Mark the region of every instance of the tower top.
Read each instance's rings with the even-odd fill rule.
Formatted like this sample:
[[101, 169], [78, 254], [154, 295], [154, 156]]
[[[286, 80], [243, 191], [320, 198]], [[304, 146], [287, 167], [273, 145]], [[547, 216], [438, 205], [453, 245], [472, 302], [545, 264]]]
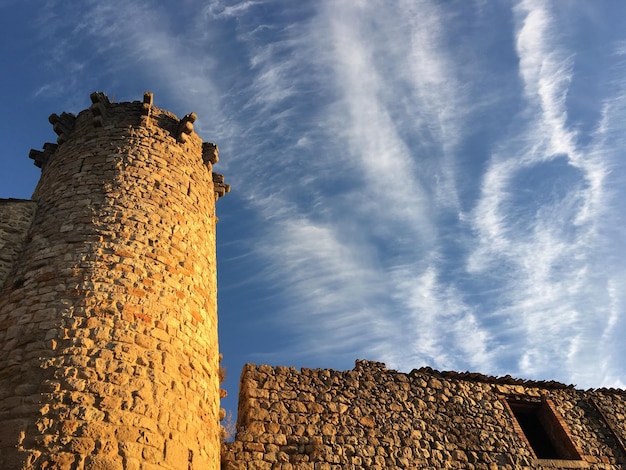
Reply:
[[142, 101], [123, 102], [117, 103], [110, 101], [106, 94], [102, 92], [93, 92], [90, 97], [92, 103], [90, 107], [80, 112], [77, 116], [72, 113], [50, 114], [49, 119], [57, 136], [57, 143], [45, 142], [42, 150], [32, 149], [29, 154], [35, 165], [43, 170], [48, 163], [53, 158], [60, 146], [66, 143], [77, 127], [86, 126], [106, 129], [112, 127], [126, 126], [130, 129], [144, 128], [164, 133], [171, 144], [186, 145], [201, 145], [202, 162], [212, 173], [216, 197], [221, 197], [230, 190], [230, 185], [224, 183], [224, 177], [212, 171], [212, 165], [219, 161], [217, 144], [209, 142], [202, 142], [194, 131], [194, 123], [198, 116], [192, 112], [187, 114], [181, 119], [172, 113], [153, 106], [153, 93], [145, 92]]

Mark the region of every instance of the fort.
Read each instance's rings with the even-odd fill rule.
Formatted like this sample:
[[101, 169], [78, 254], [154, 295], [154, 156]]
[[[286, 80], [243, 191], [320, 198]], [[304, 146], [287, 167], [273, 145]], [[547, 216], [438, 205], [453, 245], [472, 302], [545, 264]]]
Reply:
[[42, 174], [31, 200], [0, 199], [0, 469], [117, 470], [225, 470], [436, 469], [552, 469], [581, 468], [614, 470], [626, 468], [626, 391], [613, 389], [579, 390], [569, 385], [419, 368], [408, 373], [395, 372], [376, 362], [357, 361], [352, 371], [245, 365], [241, 375], [235, 439], [225, 442], [221, 419], [220, 358], [217, 333], [216, 201], [231, 189], [212, 168], [218, 161], [218, 148], [195, 134], [193, 112], [181, 119], [153, 105], [152, 93], [145, 93], [142, 101], [113, 103], [102, 93], [91, 94], [91, 106], [78, 114], [50, 115], [57, 140], [29, 153]]

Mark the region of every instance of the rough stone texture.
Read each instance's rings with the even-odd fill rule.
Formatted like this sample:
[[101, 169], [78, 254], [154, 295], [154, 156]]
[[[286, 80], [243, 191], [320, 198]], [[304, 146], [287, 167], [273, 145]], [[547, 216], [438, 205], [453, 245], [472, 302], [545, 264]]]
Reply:
[[[215, 199], [229, 189], [223, 184], [216, 190], [211, 161], [203, 155], [203, 144], [189, 122], [181, 132], [177, 116], [152, 106], [151, 93], [142, 102], [111, 104], [104, 94], [93, 94], [93, 107], [78, 114], [51, 118], [59, 145], [47, 145], [44, 154], [31, 152], [43, 173], [33, 196], [38, 206], [23, 250], [9, 274], [0, 295], [0, 469], [83, 469], [96, 470], [141, 469], [218, 469], [220, 446], [215, 244]], [[33, 203], [11, 209], [25, 209], [16, 232], [29, 225], [27, 214]]]
[[31, 225], [36, 207], [36, 202], [27, 200], [7, 199], [0, 199], [0, 288], [6, 278], [23, 248], [30, 225]]
[[[610, 390], [583, 391], [554, 382], [534, 382], [464, 373], [440, 373], [427, 368], [413, 371], [408, 374], [387, 370], [382, 363], [357, 361], [354, 370], [342, 372], [324, 369], [307, 369], [246, 365], [241, 377], [236, 441], [223, 445], [222, 468], [230, 470], [241, 469], [325, 470], [336, 469], [474, 469], [478, 470], [560, 468], [625, 469], [626, 457], [622, 443], [626, 432], [626, 399], [624, 391]], [[559, 416], [581, 458], [572, 460], [537, 459], [512, 415], [507, 400], [513, 397], [549, 403]]]

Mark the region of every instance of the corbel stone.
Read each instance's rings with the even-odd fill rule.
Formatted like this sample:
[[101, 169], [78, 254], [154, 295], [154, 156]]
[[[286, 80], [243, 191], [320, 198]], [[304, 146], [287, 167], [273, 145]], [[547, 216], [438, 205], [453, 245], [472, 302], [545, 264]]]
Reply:
[[102, 127], [104, 118], [106, 113], [106, 109], [110, 102], [108, 98], [105, 93], [99, 92], [95, 92], [90, 95], [90, 97], [92, 104], [90, 108], [93, 114], [93, 123], [95, 127]]
[[63, 112], [60, 116], [54, 113], [49, 116], [48, 120], [53, 126], [54, 132], [58, 135], [57, 142], [60, 145], [64, 143], [67, 139], [68, 135], [74, 127], [76, 116], [71, 113], [67, 113]]
[[193, 131], [193, 124], [197, 118], [196, 114], [192, 112], [184, 116], [180, 121], [177, 130], [176, 137], [178, 142], [183, 143], [187, 141], [188, 137]]
[[216, 144], [209, 142], [202, 142], [202, 156], [204, 164], [211, 170], [213, 164], [217, 163], [219, 160], [219, 155], [218, 157], [219, 150]]
[[225, 184], [223, 175], [213, 172], [212, 175], [216, 197], [217, 198], [223, 197], [226, 193], [230, 192], [231, 188], [229, 184]]
[[58, 147], [58, 144], [50, 143], [44, 143], [43, 147], [43, 151], [31, 149], [29, 153], [29, 158], [34, 159], [34, 165], [39, 168], [43, 168], [47, 163]]
[[141, 119], [143, 123], [147, 126], [149, 126], [150, 122], [151, 113], [153, 104], [153, 93], [145, 91], [143, 96], [142, 113]]

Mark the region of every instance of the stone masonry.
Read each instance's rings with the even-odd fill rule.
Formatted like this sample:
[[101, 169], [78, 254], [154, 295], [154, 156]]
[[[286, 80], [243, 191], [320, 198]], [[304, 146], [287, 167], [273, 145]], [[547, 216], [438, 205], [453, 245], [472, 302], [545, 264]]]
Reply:
[[33, 219], [36, 206], [35, 201], [25, 200], [0, 200], [0, 287], [9, 273], [24, 245], [28, 231]]
[[216, 293], [215, 200], [229, 189], [211, 167], [217, 160], [217, 146], [202, 142], [193, 129], [194, 113], [181, 119], [152, 105], [152, 94], [146, 92], [143, 102], [111, 103], [103, 93], [93, 93], [91, 107], [76, 115], [66, 113], [49, 116], [58, 140], [29, 155], [43, 171], [32, 202], [3, 201], [0, 207], [0, 282], [0, 469], [35, 469], [145, 470], [156, 469], [204, 470], [219, 468], [221, 433]]
[[[441, 373], [428, 368], [415, 370], [407, 374], [389, 370], [380, 362], [357, 361], [355, 369], [346, 371], [246, 365], [241, 375], [237, 432], [234, 442], [225, 443], [222, 457], [224, 470], [279, 470], [424, 469], [474, 469], [478, 470], [559, 468], [626, 469], [626, 453], [623, 442], [626, 435], [626, 393], [619, 390], [597, 390], [583, 391], [555, 382], [535, 382], [465, 373]], [[520, 403], [525, 403], [551, 417], [547, 423], [554, 427], [547, 432], [563, 444], [563, 458], [539, 458], [511, 411]]]

